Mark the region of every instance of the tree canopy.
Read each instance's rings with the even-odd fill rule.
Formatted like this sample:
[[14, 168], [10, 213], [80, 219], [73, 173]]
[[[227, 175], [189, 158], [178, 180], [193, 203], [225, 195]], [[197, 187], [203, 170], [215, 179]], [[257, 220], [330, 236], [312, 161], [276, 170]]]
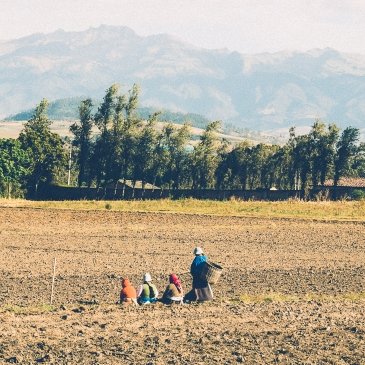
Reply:
[[[312, 187], [323, 186], [328, 179], [333, 179], [335, 186], [342, 177], [365, 177], [365, 148], [363, 143], [359, 143], [359, 130], [350, 126], [342, 131], [334, 124], [327, 124], [319, 120], [315, 120], [309, 134], [297, 135], [294, 127], [290, 129], [288, 141], [283, 145], [253, 143], [246, 141], [233, 145], [221, 137], [221, 121], [209, 122], [198, 139], [193, 141], [189, 124], [179, 125], [167, 123], [161, 128], [158, 122], [161, 115], [157, 111], [142, 119], [138, 114], [139, 87], [135, 85], [125, 94], [121, 93], [119, 85], [114, 84], [106, 90], [103, 100], [96, 111], [91, 99], [81, 100], [79, 107], [79, 120], [71, 125], [72, 144], [70, 172], [78, 186], [94, 186], [99, 187], [116, 186], [119, 181], [141, 182], [143, 187], [147, 183], [170, 189], [258, 189], [275, 187], [279, 189], [299, 189], [305, 191]], [[64, 177], [67, 173], [67, 156], [70, 149], [57, 134], [51, 131], [51, 122], [47, 115], [48, 102], [44, 99], [36, 107], [32, 116], [26, 123], [17, 140], [0, 140], [0, 188], [3, 195], [10, 195], [11, 187], [22, 187], [34, 196], [40, 183], [65, 182]]]
[[32, 194], [36, 194], [40, 182], [50, 183], [52, 181], [57, 168], [62, 168], [65, 163], [65, 153], [62, 140], [58, 134], [51, 132], [50, 128], [51, 122], [47, 116], [47, 110], [48, 102], [44, 98], [36, 108], [32, 117], [25, 125], [18, 139], [23, 149], [28, 153], [30, 160], [29, 172], [26, 178], [26, 184], [29, 190]]

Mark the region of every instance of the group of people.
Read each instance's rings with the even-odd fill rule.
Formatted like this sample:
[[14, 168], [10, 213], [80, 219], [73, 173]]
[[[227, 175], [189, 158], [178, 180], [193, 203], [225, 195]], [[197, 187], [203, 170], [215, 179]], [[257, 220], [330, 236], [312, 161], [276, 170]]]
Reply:
[[192, 290], [185, 295], [183, 289], [180, 279], [175, 273], [169, 274], [169, 282], [161, 298], [159, 298], [159, 293], [157, 287], [152, 281], [151, 273], [145, 273], [143, 277], [143, 283], [139, 286], [138, 290], [135, 289], [128, 278], [122, 278], [122, 288], [120, 295], [119, 303], [124, 305], [137, 304], [143, 305], [159, 301], [165, 304], [170, 304], [197, 301], [204, 301], [213, 300], [213, 293], [211, 287], [206, 279], [201, 274], [207, 258], [201, 247], [196, 247], [193, 252], [195, 257], [191, 265], [190, 272], [192, 276]]

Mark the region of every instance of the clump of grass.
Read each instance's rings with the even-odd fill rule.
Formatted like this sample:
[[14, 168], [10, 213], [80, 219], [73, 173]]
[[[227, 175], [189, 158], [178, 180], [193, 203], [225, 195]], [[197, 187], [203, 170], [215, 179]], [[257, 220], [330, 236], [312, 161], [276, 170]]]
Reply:
[[4, 313], [7, 312], [13, 313], [17, 315], [28, 315], [43, 314], [53, 312], [57, 309], [53, 306], [48, 304], [40, 304], [42, 305], [32, 306], [27, 306], [9, 305], [5, 305], [1, 307], [0, 308], [0, 313]]
[[337, 294], [335, 295], [325, 294], [309, 293], [304, 295], [300, 295], [276, 293], [250, 294], [245, 293], [237, 297], [231, 299], [231, 302], [236, 303], [266, 303], [295, 302], [302, 301], [306, 302], [311, 301], [321, 302], [344, 301], [352, 301], [356, 302], [365, 300], [365, 292], [352, 292], [350, 293]]
[[279, 293], [268, 293], [266, 294], [243, 294], [239, 297], [239, 301], [245, 303], [261, 303], [282, 302], [292, 302], [299, 301], [299, 297], [294, 295], [290, 295]]
[[321, 302], [330, 301], [336, 301], [340, 300], [347, 301], [355, 301], [353, 302], [361, 301], [365, 300], [365, 292], [353, 292], [349, 293], [346, 293], [334, 295], [322, 294], [313, 294], [313, 293], [305, 295], [304, 299], [308, 301], [317, 301]]

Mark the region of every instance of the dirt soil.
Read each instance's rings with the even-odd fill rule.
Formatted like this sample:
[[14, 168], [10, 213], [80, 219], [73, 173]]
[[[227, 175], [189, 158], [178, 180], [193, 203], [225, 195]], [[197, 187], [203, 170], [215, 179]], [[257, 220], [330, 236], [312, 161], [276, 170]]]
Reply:
[[[129, 213], [106, 211], [47, 210], [26, 208], [0, 208], [0, 363], [111, 364], [365, 364], [365, 299], [354, 300], [355, 294], [365, 297], [365, 224], [278, 219], [244, 218], [155, 213]], [[202, 245], [211, 260], [222, 265], [225, 269], [220, 281], [214, 288], [215, 300], [211, 303], [169, 306], [157, 305], [124, 308], [115, 304], [120, 289], [119, 276], [128, 276], [137, 287], [144, 272], [150, 271], [160, 292], [167, 284], [168, 273], [179, 273], [187, 290], [191, 284], [189, 272], [193, 247]], [[50, 301], [52, 266], [55, 256], [57, 261], [53, 312], [43, 306]]]

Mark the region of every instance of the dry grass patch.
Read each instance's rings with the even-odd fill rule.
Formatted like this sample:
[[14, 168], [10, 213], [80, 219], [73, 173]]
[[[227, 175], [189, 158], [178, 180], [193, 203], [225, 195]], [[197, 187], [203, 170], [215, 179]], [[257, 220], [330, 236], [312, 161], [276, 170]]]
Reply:
[[5, 305], [0, 307], [0, 313], [7, 313], [5, 312], [12, 313], [18, 315], [36, 315], [48, 313], [56, 311], [56, 307], [53, 306], [48, 304], [40, 304], [42, 305], [29, 306], [7, 305]]
[[269, 303], [274, 302], [278, 303], [285, 302], [302, 302], [308, 301], [325, 302], [348, 301], [357, 302], [365, 300], [365, 292], [359, 292], [355, 293], [347, 293], [334, 295], [322, 294], [309, 293], [305, 295], [295, 295], [279, 293], [253, 294], [246, 293], [241, 295], [237, 298], [232, 299], [233, 302], [240, 303]]
[[0, 199], [0, 206], [7, 207], [26, 207], [46, 209], [100, 210], [143, 212], [159, 212], [193, 214], [204, 214], [224, 216], [262, 217], [283, 218], [317, 219], [324, 220], [365, 221], [365, 201], [347, 201], [307, 202], [294, 200], [274, 202], [258, 201], [242, 201], [238, 200], [220, 201], [188, 199], [176, 200], [165, 199], [161, 200], [127, 201], [38, 201], [14, 200]]

